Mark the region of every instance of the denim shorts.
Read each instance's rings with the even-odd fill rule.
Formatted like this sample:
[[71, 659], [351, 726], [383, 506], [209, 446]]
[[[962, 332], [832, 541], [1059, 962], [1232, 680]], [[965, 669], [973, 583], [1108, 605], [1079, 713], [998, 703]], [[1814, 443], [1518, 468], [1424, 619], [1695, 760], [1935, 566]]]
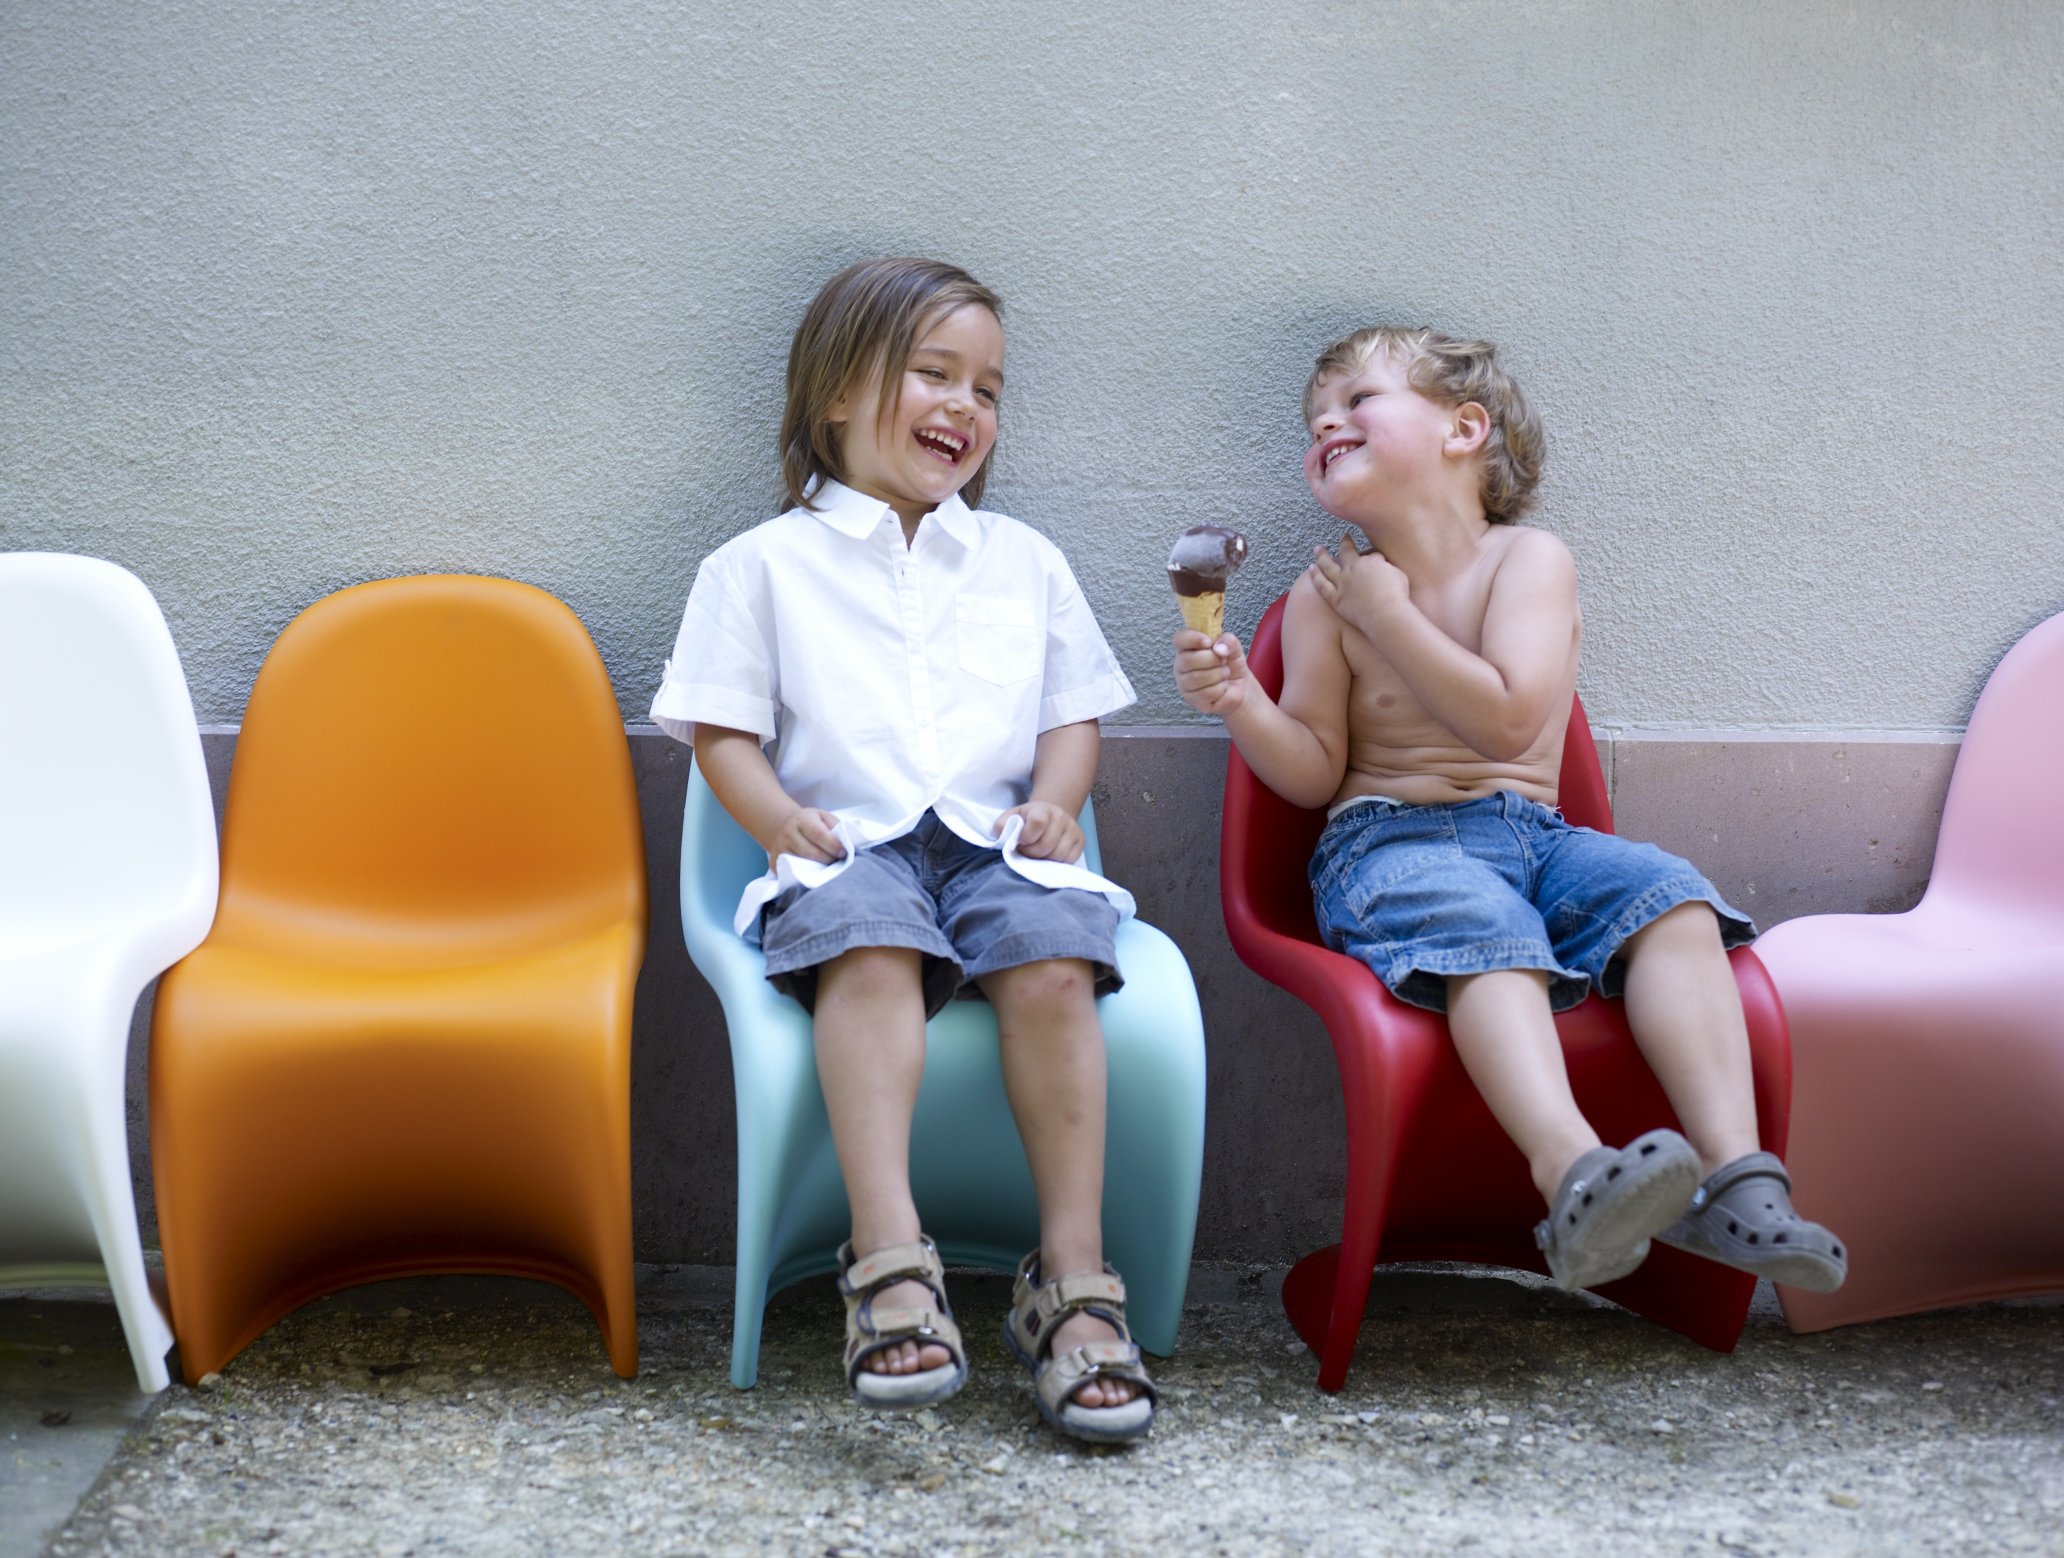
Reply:
[[820, 965], [861, 947], [902, 947], [920, 952], [926, 1016], [936, 1015], [950, 999], [981, 996], [974, 980], [1006, 968], [1049, 959], [1082, 959], [1092, 963], [1097, 996], [1120, 989], [1115, 946], [1117, 910], [1098, 892], [1038, 885], [1009, 867], [1001, 851], [964, 841], [929, 810], [909, 835], [862, 850], [847, 868], [817, 888], [790, 887], [762, 910], [761, 939], [769, 982], [813, 1012]]
[[1575, 1006], [1593, 989], [1617, 997], [1625, 983], [1622, 951], [1629, 939], [1667, 911], [1689, 901], [1712, 907], [1726, 948], [1753, 941], [1755, 927], [1686, 862], [1652, 845], [1570, 825], [1557, 811], [1508, 790], [1458, 804], [1415, 806], [1387, 800], [1364, 801], [1340, 812], [1321, 834], [1310, 868], [1317, 922], [1326, 945], [1364, 962], [1397, 998], [1427, 1010], [1446, 1011], [1447, 978], [1506, 969], [1540, 970], [1548, 975], [1551, 1006], [1557, 1012]]

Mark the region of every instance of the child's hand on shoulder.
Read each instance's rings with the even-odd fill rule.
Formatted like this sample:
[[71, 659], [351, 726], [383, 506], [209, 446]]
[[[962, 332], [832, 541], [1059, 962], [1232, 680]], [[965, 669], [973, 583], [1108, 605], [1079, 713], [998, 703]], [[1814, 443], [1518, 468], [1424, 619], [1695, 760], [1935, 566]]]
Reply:
[[1187, 705], [1198, 712], [1223, 717], [1236, 711], [1244, 704], [1252, 680], [1240, 640], [1230, 633], [1221, 634], [1215, 641], [1196, 629], [1182, 628], [1175, 633], [1174, 671], [1178, 690]]
[[1336, 557], [1323, 546], [1314, 547], [1314, 561], [1307, 573], [1321, 599], [1349, 624], [1361, 628], [1406, 605], [1409, 601], [1408, 582], [1403, 572], [1377, 551], [1361, 552], [1350, 533], [1343, 533]]
[[771, 861], [781, 855], [786, 854], [822, 863], [829, 863], [842, 859], [846, 852], [836, 832], [837, 820], [831, 812], [816, 808], [798, 807], [782, 820], [766, 846]]
[[1066, 864], [1081, 860], [1085, 845], [1084, 835], [1077, 819], [1050, 802], [1034, 800], [1006, 810], [997, 820], [993, 832], [1000, 837], [1010, 816], [1022, 816], [1026, 822], [1016, 845], [1018, 853], [1029, 858], [1058, 860]]

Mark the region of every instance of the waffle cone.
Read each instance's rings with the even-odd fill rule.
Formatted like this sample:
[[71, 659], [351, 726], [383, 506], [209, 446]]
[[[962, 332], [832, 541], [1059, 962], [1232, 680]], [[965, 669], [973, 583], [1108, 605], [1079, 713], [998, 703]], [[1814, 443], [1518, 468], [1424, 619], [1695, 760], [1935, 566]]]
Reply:
[[1178, 604], [1186, 627], [1203, 633], [1215, 640], [1223, 630], [1225, 596], [1223, 592], [1210, 592], [1194, 596], [1178, 596]]

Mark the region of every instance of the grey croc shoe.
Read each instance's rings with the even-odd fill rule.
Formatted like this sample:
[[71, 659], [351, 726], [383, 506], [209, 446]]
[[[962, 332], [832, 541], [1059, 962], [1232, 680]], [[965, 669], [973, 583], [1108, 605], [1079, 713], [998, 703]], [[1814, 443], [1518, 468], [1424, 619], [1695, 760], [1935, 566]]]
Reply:
[[1550, 1216], [1536, 1227], [1535, 1237], [1557, 1285], [1567, 1290], [1596, 1287], [1628, 1275], [1648, 1256], [1650, 1238], [1682, 1216], [1699, 1184], [1700, 1160], [1688, 1141], [1676, 1131], [1658, 1128], [1617, 1150], [1602, 1146], [1582, 1154], [1566, 1172], [1551, 1205]]
[[1789, 1198], [1790, 1180], [1781, 1161], [1772, 1153], [1758, 1152], [1734, 1159], [1701, 1184], [1688, 1213], [1655, 1236], [1663, 1243], [1778, 1283], [1819, 1293], [1839, 1289], [1846, 1277], [1846, 1252], [1838, 1239], [1825, 1227], [1799, 1217]]

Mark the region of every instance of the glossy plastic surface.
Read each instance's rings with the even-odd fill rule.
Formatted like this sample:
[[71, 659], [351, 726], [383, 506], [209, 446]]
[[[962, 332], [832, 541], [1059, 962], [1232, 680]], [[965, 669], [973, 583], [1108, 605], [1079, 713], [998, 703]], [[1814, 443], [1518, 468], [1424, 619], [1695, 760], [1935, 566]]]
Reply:
[[1982, 1300], [2064, 1291], [2064, 993], [2064, 836], [2050, 798], [2064, 766], [2064, 614], [2031, 630], [1994, 670], [1977, 705], [1953, 772], [1929, 883], [1920, 904], [1904, 914], [1812, 916], [1777, 925], [1758, 943], [1791, 1019], [1795, 1054], [1794, 1126], [1790, 1157], [1797, 1204], [1848, 1242], [1850, 1278], [1832, 1295], [1778, 1289], [1791, 1328], [1806, 1331]]
[[[732, 1379], [742, 1389], [756, 1380], [762, 1314], [768, 1294], [805, 1277], [830, 1272], [851, 1220], [815, 1069], [810, 1017], [798, 1003], [767, 985], [761, 952], [732, 932], [732, 915], [745, 884], [766, 870], [766, 856], [722, 809], [698, 769], [691, 776], [684, 817], [681, 880], [683, 929], [690, 956], [721, 998], [729, 1032], [736, 1090], [739, 1146], [738, 1225]], [[1117, 950], [1125, 987], [1097, 1002], [1110, 1066], [1103, 1228], [1106, 1256], [1128, 1283], [1130, 1326], [1143, 1349], [1166, 1356], [1174, 1347], [1189, 1268], [1201, 1184], [1205, 1094], [1205, 1055], [1201, 1012], [1188, 966], [1171, 940], [1152, 927], [1130, 919], [1119, 926]], [[984, 1001], [956, 1001], [929, 1024], [926, 1068], [912, 1133], [911, 1174], [920, 1217], [948, 1264], [1010, 1269], [1039, 1238], [1030, 1172], [1004, 1095], [995, 1014]], [[1100, 869], [1093, 813], [1085, 808], [1089, 866]]]
[[541, 1278], [572, 1290], [595, 1311], [617, 1373], [636, 1372], [630, 1209], [629, 1073], [632, 990], [644, 947], [646, 897], [640, 821], [623, 723], [601, 661], [575, 615], [547, 593], [503, 579], [429, 575], [363, 584], [318, 601], [286, 628], [260, 671], [239, 740], [224, 823], [221, 908], [210, 938], [163, 980], [155, 1008], [150, 1091], [157, 1203], [175, 1326], [188, 1379], [221, 1367], [277, 1318], [316, 1296], [354, 1283], [407, 1274], [477, 1270]]
[[151, 594], [134, 576], [110, 562], [63, 554], [0, 554], [0, 1285], [106, 1284], [111, 1287], [142, 1389], [164, 1390], [172, 1332], [146, 1281], [131, 1183], [125, 1103], [126, 1058], [132, 1013], [144, 984], [201, 941], [216, 907], [217, 875], [213, 810], [194, 713], [173, 640]]
[[[1326, 1026], [1340, 1067], [1347, 1120], [1348, 1173], [1341, 1244], [1307, 1256], [1287, 1277], [1283, 1298], [1292, 1322], [1320, 1360], [1320, 1388], [1336, 1392], [1346, 1380], [1374, 1266], [1380, 1261], [1459, 1260], [1546, 1272], [1531, 1235], [1543, 1211], [1522, 1157], [1490, 1115], [1454, 1052], [1443, 1017], [1398, 1003], [1362, 963], [1324, 948], [1317, 936], [1306, 869], [1325, 816], [1290, 805], [1258, 782], [1234, 749], [1229, 760], [1222, 828], [1221, 889], [1230, 939], [1246, 965], [1311, 1005]], [[1577, 1101], [1603, 1139], [1620, 1143], [1676, 1119], [1626, 1027], [1620, 1004], [1593, 998], [1556, 1019]], [[1659, 1245], [1635, 1274], [1598, 1290], [1612, 1300], [1717, 1350], [1732, 1349], [1746, 1318], [1754, 1279]], [[1748, 1020], [1761, 1139], [1770, 1150], [1784, 1152], [1790, 1079], [1784, 1015], [1755, 955], [1744, 948], [1731, 959]], [[1581, 702], [1573, 707], [1561, 778], [1562, 810], [1576, 824], [1611, 831], [1605, 785]], [[1272, 694], [1282, 686], [1281, 599], [1267, 611], [1248, 650], [1251, 669]]]

